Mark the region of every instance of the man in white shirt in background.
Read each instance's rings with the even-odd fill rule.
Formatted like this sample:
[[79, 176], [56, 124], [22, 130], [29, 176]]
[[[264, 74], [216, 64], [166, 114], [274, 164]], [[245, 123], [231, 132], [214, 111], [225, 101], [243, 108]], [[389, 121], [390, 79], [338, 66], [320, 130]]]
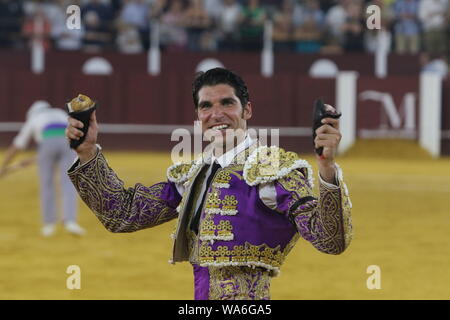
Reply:
[[55, 187], [55, 172], [56, 166], [59, 166], [63, 209], [64, 214], [63, 219], [65, 229], [70, 233], [77, 235], [82, 235], [86, 232], [76, 223], [77, 209], [77, 199], [74, 187], [67, 176], [66, 172], [72, 163], [75, 157], [75, 153], [70, 149], [65, 138], [65, 129], [67, 125], [68, 114], [60, 109], [52, 108], [48, 102], [39, 100], [33, 103], [27, 113], [26, 121], [19, 133], [14, 139], [10, 147], [7, 149], [5, 157], [0, 167], [0, 177], [4, 176], [9, 171], [13, 168], [18, 168], [23, 167], [31, 163], [30, 159], [21, 162], [15, 166], [8, 166], [18, 153], [26, 148], [32, 137], [38, 146], [38, 155], [37, 160], [39, 168], [41, 206], [43, 225], [40, 233], [45, 237], [52, 236], [56, 230], [57, 217]]
[[418, 13], [420, 21], [421, 21], [424, 34], [424, 48], [428, 53], [435, 54], [443, 54], [446, 50], [446, 14], [448, 6], [448, 0], [421, 0]]
[[219, 46], [220, 50], [236, 50], [238, 41], [238, 29], [241, 17], [242, 12], [242, 8], [240, 4], [235, 0], [224, 0], [221, 8], [221, 12], [217, 19], [218, 30]]
[[343, 27], [345, 23], [348, 16], [348, 12], [347, 11], [348, 7], [351, 2], [350, 0], [339, 0], [336, 5], [330, 8], [326, 14], [325, 19], [325, 25], [328, 30], [333, 37], [337, 39], [339, 44], [342, 45], [344, 41], [344, 36]]

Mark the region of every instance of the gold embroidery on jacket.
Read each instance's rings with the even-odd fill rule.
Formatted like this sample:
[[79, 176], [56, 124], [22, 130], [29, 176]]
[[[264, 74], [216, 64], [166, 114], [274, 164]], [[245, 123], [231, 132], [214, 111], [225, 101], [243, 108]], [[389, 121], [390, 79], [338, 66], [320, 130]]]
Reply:
[[221, 191], [215, 190], [214, 190], [208, 194], [206, 199], [205, 212], [205, 213], [210, 214], [216, 214], [220, 213], [220, 208], [221, 200], [219, 196], [220, 192]]
[[168, 168], [167, 172], [167, 176], [170, 181], [182, 183], [183, 182], [188, 178], [188, 174], [191, 169], [193, 165], [193, 163], [180, 163], [172, 166]]
[[302, 167], [304, 167], [311, 171], [309, 164], [304, 160], [298, 159], [297, 153], [291, 152], [286, 152], [284, 149], [274, 146], [269, 147], [265, 146], [261, 146], [254, 151], [245, 162], [243, 175], [246, 181], [250, 185], [255, 185], [276, 180], [285, 176], [295, 169]]
[[235, 215], [238, 213], [237, 208], [238, 201], [234, 195], [226, 195], [222, 201], [222, 209], [220, 213], [223, 215]]
[[213, 183], [213, 187], [218, 188], [229, 188], [230, 186], [229, 181], [230, 183], [231, 177], [230, 172], [227, 170], [223, 170], [219, 172], [215, 178]]
[[200, 232], [200, 240], [219, 240], [230, 241], [234, 239], [234, 236], [232, 232], [233, 228], [230, 222], [226, 220], [222, 220], [216, 225], [209, 214], [204, 220], [201, 225]]
[[209, 300], [266, 300], [270, 299], [270, 272], [262, 268], [254, 268], [243, 266], [229, 266], [225, 267], [208, 267], [210, 277], [209, 281], [210, 285], [209, 296]]
[[[235, 245], [232, 250], [225, 246], [218, 246], [217, 250], [213, 250], [211, 245], [207, 242], [201, 242], [199, 250], [199, 263], [203, 266], [207, 266], [211, 265], [222, 266], [237, 264], [251, 266], [260, 266], [278, 272], [278, 270], [285, 258], [285, 254], [280, 250], [280, 246], [273, 248], [270, 247], [265, 244], [257, 245], [253, 245], [247, 242], [243, 245]], [[294, 240], [292, 246], [295, 242]]]
[[134, 188], [124, 188], [124, 183], [108, 165], [106, 160], [100, 151], [92, 161], [79, 169], [68, 174], [78, 192], [83, 200], [95, 214], [104, 226], [111, 232], [131, 232], [155, 226], [176, 218], [178, 214], [175, 210], [167, 206], [166, 202], [161, 199], [161, 195], [167, 183], [159, 183], [149, 187], [144, 186], [141, 184], [136, 184]]
[[[290, 213], [299, 224], [308, 225], [309, 234], [308, 239], [319, 251], [331, 254], [337, 254], [343, 252], [351, 239], [351, 222], [349, 219], [349, 210], [345, 200], [346, 196], [344, 196], [344, 201], [342, 201], [342, 187], [339, 189], [329, 189], [325, 185], [321, 184], [319, 189], [320, 193], [319, 201], [315, 200], [311, 200], [303, 204]], [[293, 171], [286, 177], [277, 181], [281, 186], [291, 193], [292, 199], [288, 206], [290, 208], [303, 197], [312, 195], [312, 191], [307, 184], [304, 175], [297, 171]], [[344, 183], [340, 181], [341, 187]]]

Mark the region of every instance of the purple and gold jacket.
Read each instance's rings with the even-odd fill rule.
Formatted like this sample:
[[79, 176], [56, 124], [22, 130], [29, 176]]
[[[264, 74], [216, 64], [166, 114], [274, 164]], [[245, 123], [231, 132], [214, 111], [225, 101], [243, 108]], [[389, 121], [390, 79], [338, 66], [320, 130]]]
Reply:
[[202, 208], [198, 234], [194, 234], [188, 226], [192, 216], [189, 204], [195, 179], [205, 164], [204, 157], [190, 163], [172, 165], [167, 171], [168, 181], [155, 184], [149, 187], [139, 184], [126, 190], [122, 182], [108, 165], [101, 151], [90, 161], [80, 166], [76, 163], [69, 170], [69, 176], [83, 200], [110, 232], [131, 232], [155, 226], [178, 217], [177, 227], [173, 235], [174, 241], [172, 262], [189, 261], [193, 264], [203, 267], [241, 266], [266, 268], [273, 275], [277, 274], [287, 255], [301, 236], [322, 252], [332, 254], [341, 254], [351, 242], [352, 230], [350, 211], [351, 204], [340, 168], [337, 168], [337, 186], [331, 186], [320, 181], [318, 200], [312, 192], [313, 181], [311, 168], [307, 162], [298, 158], [297, 154], [275, 147], [259, 146], [255, 143], [236, 156], [230, 165], [217, 171], [209, 188]]

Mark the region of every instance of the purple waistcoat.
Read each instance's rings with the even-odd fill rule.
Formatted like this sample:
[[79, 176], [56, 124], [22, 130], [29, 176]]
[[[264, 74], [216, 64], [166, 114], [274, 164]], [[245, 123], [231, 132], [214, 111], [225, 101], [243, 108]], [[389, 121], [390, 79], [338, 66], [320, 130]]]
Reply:
[[[187, 208], [193, 182], [203, 166], [201, 159], [193, 163], [172, 166], [168, 171], [168, 177], [171, 182], [181, 184], [186, 188], [181, 202], [177, 209], [179, 216], [177, 228], [173, 236], [174, 240], [173, 262], [187, 261], [205, 267], [239, 266], [262, 267], [271, 271], [273, 275], [277, 274], [284, 260], [302, 233], [307, 240], [317, 243], [319, 250], [330, 253], [341, 253], [348, 244], [350, 229], [349, 216], [343, 217], [341, 208], [342, 201], [338, 187], [334, 198], [340, 203], [334, 209], [337, 228], [329, 233], [320, 226], [315, 230], [309, 226], [310, 219], [301, 218], [301, 213], [310, 213], [318, 206], [318, 202], [312, 195], [312, 186], [311, 169], [306, 161], [298, 159], [296, 154], [276, 148], [258, 147], [254, 145], [237, 156], [232, 164], [219, 170], [215, 175], [207, 192], [206, 200], [203, 204], [198, 235], [194, 235], [188, 228], [191, 215]], [[274, 204], [269, 207], [261, 198], [261, 186], [272, 184]], [[320, 233], [326, 233], [327, 243], [318, 243], [322, 241]], [[297, 207], [291, 210], [295, 204]]]

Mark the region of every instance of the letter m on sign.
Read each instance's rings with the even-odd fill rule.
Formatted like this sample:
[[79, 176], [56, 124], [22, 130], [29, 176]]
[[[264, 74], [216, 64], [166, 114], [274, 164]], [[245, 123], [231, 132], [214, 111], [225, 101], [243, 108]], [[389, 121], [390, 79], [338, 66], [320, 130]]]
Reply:
[[389, 129], [410, 131], [414, 131], [416, 128], [416, 94], [412, 92], [409, 92], [405, 94], [399, 107], [395, 105], [392, 95], [388, 92], [383, 92], [371, 90], [360, 92], [359, 96], [359, 100], [364, 101], [370, 100], [378, 102], [382, 109], [382, 116], [379, 123], [379, 129]]

